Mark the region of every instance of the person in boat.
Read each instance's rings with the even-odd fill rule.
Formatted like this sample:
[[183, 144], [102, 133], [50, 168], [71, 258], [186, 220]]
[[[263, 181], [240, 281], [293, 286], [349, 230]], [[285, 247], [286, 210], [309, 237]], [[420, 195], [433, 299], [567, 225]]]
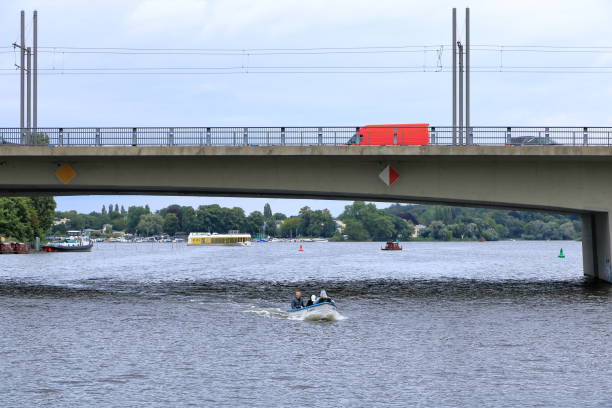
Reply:
[[304, 307], [304, 302], [302, 298], [302, 294], [301, 291], [297, 291], [296, 290], [295, 295], [291, 302], [291, 307], [292, 309], [296, 309]]
[[325, 302], [329, 302], [333, 303], [333, 300], [327, 296], [327, 294], [325, 290], [323, 290], [325, 289], [321, 290], [319, 298], [316, 303], [318, 304], [321, 303]]
[[306, 305], [306, 306], [310, 306], [315, 304], [316, 302], [316, 297], [313, 293], [308, 301]]

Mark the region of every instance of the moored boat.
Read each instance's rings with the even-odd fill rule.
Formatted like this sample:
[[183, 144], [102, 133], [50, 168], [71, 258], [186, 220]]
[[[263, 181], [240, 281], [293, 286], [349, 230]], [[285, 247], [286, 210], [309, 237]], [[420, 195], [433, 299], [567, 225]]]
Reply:
[[2, 242], [0, 245], [0, 254], [26, 254], [30, 253], [30, 248], [29, 244], [25, 243], [12, 243]]
[[70, 237], [62, 241], [49, 243], [42, 246], [42, 250], [46, 252], [90, 252], [93, 246], [93, 242], [89, 238], [75, 237]]
[[290, 319], [301, 320], [338, 320], [342, 317], [337, 311], [336, 304], [333, 302], [323, 302], [305, 307], [287, 310], [288, 316]]
[[382, 247], [381, 250], [402, 250], [402, 248], [398, 241], [387, 241], [385, 247]]
[[247, 233], [243, 234], [233, 231], [227, 234], [207, 233], [193, 232], [189, 234], [188, 238], [187, 245], [219, 245], [242, 246], [248, 246], [251, 242], [251, 235]]

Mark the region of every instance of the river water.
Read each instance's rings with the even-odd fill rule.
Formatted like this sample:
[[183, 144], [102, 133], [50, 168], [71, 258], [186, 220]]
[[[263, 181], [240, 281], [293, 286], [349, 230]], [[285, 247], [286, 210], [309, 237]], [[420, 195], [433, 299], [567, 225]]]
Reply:
[[[402, 252], [380, 251], [379, 243], [306, 243], [302, 253], [294, 243], [269, 243], [243, 247], [192, 247], [176, 244], [97, 244], [92, 253], [17, 255], [0, 255], [0, 407], [184, 407], [387, 406], [456, 407], [503, 406], [612, 407], [612, 288], [583, 279], [580, 242], [519, 242], [472, 243], [406, 243]], [[284, 312], [297, 287], [309, 295], [323, 288], [335, 299], [344, 320], [322, 323], [290, 320]], [[562, 246], [567, 258], [556, 257]]]

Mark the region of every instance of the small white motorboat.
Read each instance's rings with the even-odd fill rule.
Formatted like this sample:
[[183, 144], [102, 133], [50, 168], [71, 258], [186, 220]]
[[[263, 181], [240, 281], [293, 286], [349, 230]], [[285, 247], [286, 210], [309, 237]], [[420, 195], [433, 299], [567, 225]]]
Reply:
[[336, 304], [333, 302], [323, 302], [305, 307], [287, 310], [288, 316], [290, 319], [299, 320], [339, 320], [343, 317], [337, 312]]

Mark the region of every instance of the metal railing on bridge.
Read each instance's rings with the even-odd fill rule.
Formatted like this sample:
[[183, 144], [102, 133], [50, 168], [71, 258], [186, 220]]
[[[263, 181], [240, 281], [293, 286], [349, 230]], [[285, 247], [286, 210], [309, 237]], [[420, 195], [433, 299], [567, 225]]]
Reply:
[[130, 128], [126, 127], [72, 128], [40, 128], [36, 129], [0, 128], [0, 144], [13, 145], [90, 146], [305, 146], [378, 145], [511, 145], [515, 146], [538, 145], [603, 146], [612, 146], [612, 127], [474, 127], [466, 128], [438, 127], [423, 125], [396, 126], [390, 125], [371, 125], [360, 127], [147, 127]]

